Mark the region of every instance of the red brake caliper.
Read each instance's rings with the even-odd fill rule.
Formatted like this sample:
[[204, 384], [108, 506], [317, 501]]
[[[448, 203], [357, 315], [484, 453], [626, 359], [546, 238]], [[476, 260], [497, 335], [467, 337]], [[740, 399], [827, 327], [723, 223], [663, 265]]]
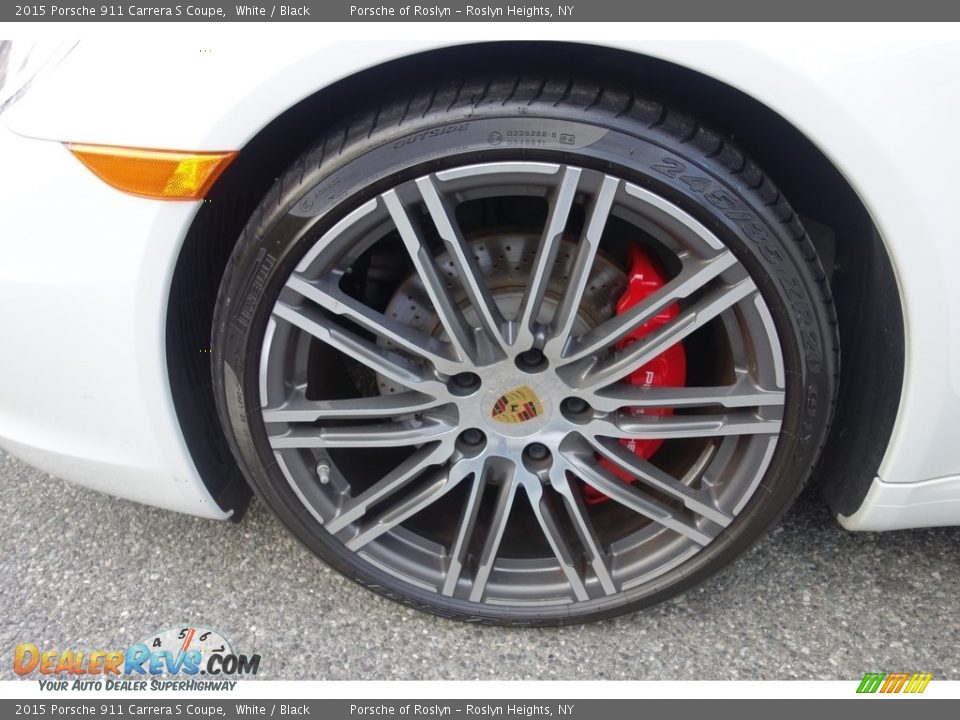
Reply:
[[[652, 260], [639, 245], [631, 245], [628, 254], [628, 261], [630, 266], [628, 284], [616, 307], [617, 315], [622, 314], [664, 286], [666, 281]], [[686, 360], [683, 344], [677, 343], [626, 377], [624, 381], [634, 385], [648, 387], [666, 386], [671, 387], [683, 387], [686, 381]], [[673, 303], [616, 344], [618, 350], [623, 348], [670, 322], [679, 312], [679, 305]], [[632, 452], [645, 459], [650, 458], [662, 444], [663, 439], [635, 440], [622, 439], [621, 443]], [[605, 458], [599, 458], [600, 464], [625, 482], [632, 483], [637, 479]], [[599, 503], [608, 500], [606, 495], [588, 485], [584, 487], [586, 502]], [[633, 414], [672, 415], [672, 408], [629, 408]]]

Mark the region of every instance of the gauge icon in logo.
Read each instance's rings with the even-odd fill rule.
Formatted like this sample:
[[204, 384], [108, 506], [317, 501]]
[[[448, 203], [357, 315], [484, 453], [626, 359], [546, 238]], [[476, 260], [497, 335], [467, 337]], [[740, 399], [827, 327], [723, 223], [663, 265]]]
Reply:
[[218, 631], [200, 626], [190, 626], [185, 624], [180, 626], [169, 628], [148, 636], [140, 642], [148, 648], [151, 653], [169, 652], [174, 657], [184, 657], [188, 651], [200, 651], [200, 661], [196, 663], [199, 667], [206, 667], [210, 656], [217, 654], [224, 656], [235, 654], [232, 643]]

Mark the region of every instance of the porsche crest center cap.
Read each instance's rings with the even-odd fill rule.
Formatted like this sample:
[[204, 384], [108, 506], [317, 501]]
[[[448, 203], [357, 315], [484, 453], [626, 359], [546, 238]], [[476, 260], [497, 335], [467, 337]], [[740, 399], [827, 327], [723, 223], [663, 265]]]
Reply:
[[544, 407], [539, 397], [529, 386], [523, 385], [510, 390], [499, 397], [493, 405], [491, 413], [491, 419], [500, 423], [510, 424], [523, 423], [544, 415]]

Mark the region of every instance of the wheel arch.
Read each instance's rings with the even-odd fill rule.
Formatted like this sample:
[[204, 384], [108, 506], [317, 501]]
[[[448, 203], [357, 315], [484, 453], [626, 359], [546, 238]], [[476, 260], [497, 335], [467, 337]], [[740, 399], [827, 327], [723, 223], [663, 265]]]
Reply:
[[[420, 86], [477, 71], [516, 74], [516, 68], [541, 69], [548, 56], [551, 74], [609, 78], [689, 112], [730, 137], [753, 156], [801, 214], [829, 274], [838, 312], [842, 353], [839, 399], [833, 427], [816, 475], [834, 512], [850, 516], [860, 506], [883, 458], [898, 412], [903, 381], [905, 344], [902, 305], [894, 271], [878, 231], [853, 187], [824, 153], [789, 121], [756, 99], [723, 82], [680, 65], [631, 52], [575, 43], [531, 42], [486, 43], [440, 48], [396, 59], [356, 73], [320, 89], [275, 117], [240, 149], [236, 160], [217, 182], [192, 223], [177, 258], [167, 311], [166, 336], [167, 367], [178, 420], [197, 470], [216, 502], [239, 519], [251, 493], [228, 447], [214, 405], [208, 353], [196, 353], [196, 347], [208, 347], [216, 293], [235, 242], [257, 204], [288, 165], [325, 130], [343, 121], [346, 109], [361, 109], [387, 88]], [[861, 417], [870, 417], [872, 433], [854, 432]]]

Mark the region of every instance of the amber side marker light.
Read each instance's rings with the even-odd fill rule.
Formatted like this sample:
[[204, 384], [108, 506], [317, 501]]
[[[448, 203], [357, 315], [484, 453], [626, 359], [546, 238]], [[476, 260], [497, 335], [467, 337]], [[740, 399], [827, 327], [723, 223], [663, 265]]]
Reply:
[[106, 183], [118, 190], [141, 197], [164, 200], [201, 200], [219, 176], [236, 156], [237, 152], [187, 152], [67, 143], [66, 147], [90, 170]]

